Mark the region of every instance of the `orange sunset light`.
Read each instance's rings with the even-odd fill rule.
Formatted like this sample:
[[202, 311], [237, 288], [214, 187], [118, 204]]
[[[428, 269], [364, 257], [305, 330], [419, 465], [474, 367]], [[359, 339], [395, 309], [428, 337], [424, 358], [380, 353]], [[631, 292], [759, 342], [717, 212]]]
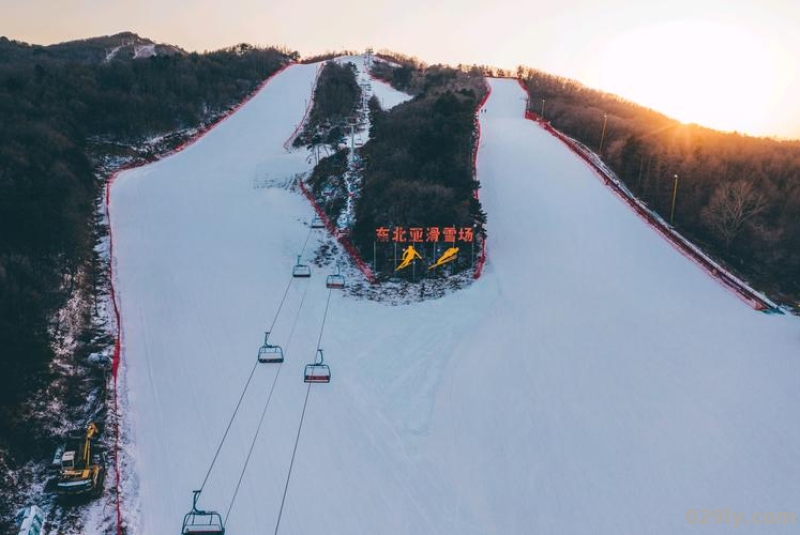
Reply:
[[782, 50], [772, 47], [763, 36], [742, 26], [706, 21], [678, 21], [646, 26], [618, 35], [608, 41], [602, 52], [599, 85], [605, 89], [662, 112], [684, 122], [692, 122], [718, 129], [766, 135], [774, 131], [784, 118], [788, 90], [794, 82], [797, 74], [791, 60]]

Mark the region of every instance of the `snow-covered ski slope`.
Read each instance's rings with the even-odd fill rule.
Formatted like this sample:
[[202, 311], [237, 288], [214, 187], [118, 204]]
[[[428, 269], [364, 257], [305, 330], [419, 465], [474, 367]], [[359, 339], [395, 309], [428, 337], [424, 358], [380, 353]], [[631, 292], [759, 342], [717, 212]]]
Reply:
[[[729, 533], [731, 525], [688, 526], [686, 510], [790, 511], [800, 503], [800, 432], [797, 427], [800, 325], [796, 318], [756, 314], [668, 245], [598, 181], [570, 150], [523, 117], [525, 96], [514, 80], [491, 80], [492, 93], [480, 118], [483, 134], [478, 160], [481, 198], [489, 217], [489, 259], [482, 278], [469, 288], [435, 301], [397, 307], [333, 293], [321, 343], [333, 374], [330, 385], [312, 385], [279, 531], [283, 534], [630, 534]], [[125, 446], [135, 460], [135, 477], [126, 478], [125, 517], [133, 534], [178, 533], [194, 488], [199, 488], [287, 286], [291, 268], [309, 233], [310, 207], [300, 195], [278, 186], [287, 178], [310, 167], [303, 152], [284, 153], [282, 144], [303, 114], [317, 67], [296, 65], [275, 77], [253, 100], [193, 146], [165, 160], [121, 175], [112, 189], [111, 210], [115, 247], [116, 285], [122, 308], [124, 412], [134, 440]], [[327, 272], [316, 268], [309, 280], [294, 279], [270, 338], [287, 352], [284, 365], [259, 365], [198, 505], [226, 514], [274, 380], [274, 393], [227, 524], [227, 534], [274, 533], [307, 388], [302, 381], [303, 364], [313, 359], [329, 293], [323, 284]], [[304, 260], [312, 259], [322, 231], [315, 230], [304, 250]]]

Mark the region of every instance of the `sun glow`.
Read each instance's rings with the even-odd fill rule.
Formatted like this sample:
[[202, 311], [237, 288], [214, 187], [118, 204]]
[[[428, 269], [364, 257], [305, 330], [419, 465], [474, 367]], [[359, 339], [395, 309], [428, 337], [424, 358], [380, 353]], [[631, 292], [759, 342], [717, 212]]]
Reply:
[[723, 130], [732, 130], [759, 135], [770, 132], [781, 119], [777, 103], [785, 96], [781, 94], [791, 83], [794, 69], [780, 52], [772, 49], [753, 32], [736, 25], [713, 22], [684, 21], [658, 24], [622, 34], [610, 40], [602, 56], [598, 86], [624, 97], [655, 109], [684, 122], [692, 122]]

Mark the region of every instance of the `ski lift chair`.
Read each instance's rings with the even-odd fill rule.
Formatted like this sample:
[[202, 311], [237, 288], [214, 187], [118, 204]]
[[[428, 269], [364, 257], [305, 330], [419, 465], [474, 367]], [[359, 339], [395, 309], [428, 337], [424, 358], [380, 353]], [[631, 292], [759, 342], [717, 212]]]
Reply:
[[317, 349], [317, 358], [313, 364], [308, 364], [305, 366], [304, 377], [304, 382], [309, 383], [330, 383], [330, 369], [328, 365], [324, 364], [323, 349]]
[[343, 289], [345, 286], [345, 280], [344, 276], [340, 274], [339, 266], [337, 263], [336, 273], [328, 276], [326, 279], [326, 287], [330, 289]]
[[300, 264], [300, 255], [298, 255], [296, 264], [292, 270], [292, 276], [295, 277], [307, 278], [311, 276], [311, 270], [309, 266], [304, 264]]
[[192, 510], [184, 516], [182, 531], [182, 535], [225, 535], [225, 529], [221, 515], [215, 511], [206, 511], [197, 509], [196, 503], [201, 491], [195, 489], [194, 493]]
[[258, 361], [262, 363], [282, 363], [284, 360], [284, 354], [282, 348], [277, 345], [273, 345], [268, 342], [268, 337], [271, 332], [265, 332], [264, 345], [261, 346], [258, 351]]
[[312, 220], [311, 223], [311, 228], [314, 229], [321, 229], [325, 228], [325, 226], [321, 218], [320, 217], [315, 215]]

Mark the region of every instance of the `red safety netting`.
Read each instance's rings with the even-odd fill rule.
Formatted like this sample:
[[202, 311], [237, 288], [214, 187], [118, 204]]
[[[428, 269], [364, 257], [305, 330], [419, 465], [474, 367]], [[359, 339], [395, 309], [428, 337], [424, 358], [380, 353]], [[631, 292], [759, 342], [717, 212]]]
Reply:
[[[311, 97], [307, 104], [303, 117], [294, 130], [284, 143], [283, 148], [288, 151], [291, 147], [291, 144], [300, 132], [308, 117], [313, 107], [314, 99], [314, 92], [312, 91]], [[324, 67], [325, 63], [321, 63], [318, 67], [312, 87], [316, 87], [317, 82], [323, 67]]]
[[[481, 240], [479, 256], [473, 274], [474, 279], [480, 278], [486, 261], [486, 237], [484, 236]], [[481, 137], [481, 129], [479, 120], [476, 116], [476, 137], [473, 152], [473, 173], [477, 180], [477, 161]], [[481, 100], [476, 107], [476, 114], [478, 114], [485, 104], [491, 93], [491, 86], [486, 82], [486, 92]], [[479, 199], [479, 191], [477, 188], [474, 192], [475, 199]]]
[[[116, 505], [117, 535], [122, 535], [121, 489], [119, 455], [120, 426], [121, 417], [119, 413], [118, 384], [118, 372], [121, 360], [121, 352], [123, 333], [120, 310], [114, 283], [114, 258], [113, 233], [111, 223], [111, 188], [118, 175], [122, 172], [151, 162], [143, 162], [124, 166], [112, 174], [106, 182], [104, 205], [106, 216], [109, 226], [110, 287], [110, 292], [117, 332], [115, 338], [112, 366], [112, 375], [114, 382], [113, 410], [116, 417], [115, 433], [114, 440], [116, 482]], [[197, 141], [237, 111], [261, 91], [268, 82], [292, 64], [286, 64], [266, 79], [246, 98], [226, 112], [213, 124], [200, 128], [195, 135], [185, 142], [166, 153], [158, 156], [155, 160], [159, 160], [183, 150]]]
[[346, 233], [341, 231], [336, 228], [316, 201], [311, 191], [307, 188], [302, 179], [298, 179], [298, 183], [301, 191], [311, 204], [318, 216], [332, 236], [334, 236], [350, 256], [353, 262], [364, 275], [370, 283], [374, 283], [376, 280], [369, 265], [363, 260], [355, 247], [350, 240]]
[[[605, 165], [596, 154], [576, 140], [567, 136], [555, 128], [541, 116], [530, 110], [526, 104], [525, 117], [535, 122], [548, 132], [563, 142], [567, 147], [584, 160], [600, 179], [643, 220], [667, 240], [676, 250], [699, 266], [712, 277], [750, 306], [759, 311], [777, 310], [777, 306], [761, 295], [702, 252], [693, 244], [675, 230], [660, 217], [649, 209], [621, 184], [619, 180]], [[527, 88], [522, 80], [518, 80], [521, 87], [527, 92]]]

